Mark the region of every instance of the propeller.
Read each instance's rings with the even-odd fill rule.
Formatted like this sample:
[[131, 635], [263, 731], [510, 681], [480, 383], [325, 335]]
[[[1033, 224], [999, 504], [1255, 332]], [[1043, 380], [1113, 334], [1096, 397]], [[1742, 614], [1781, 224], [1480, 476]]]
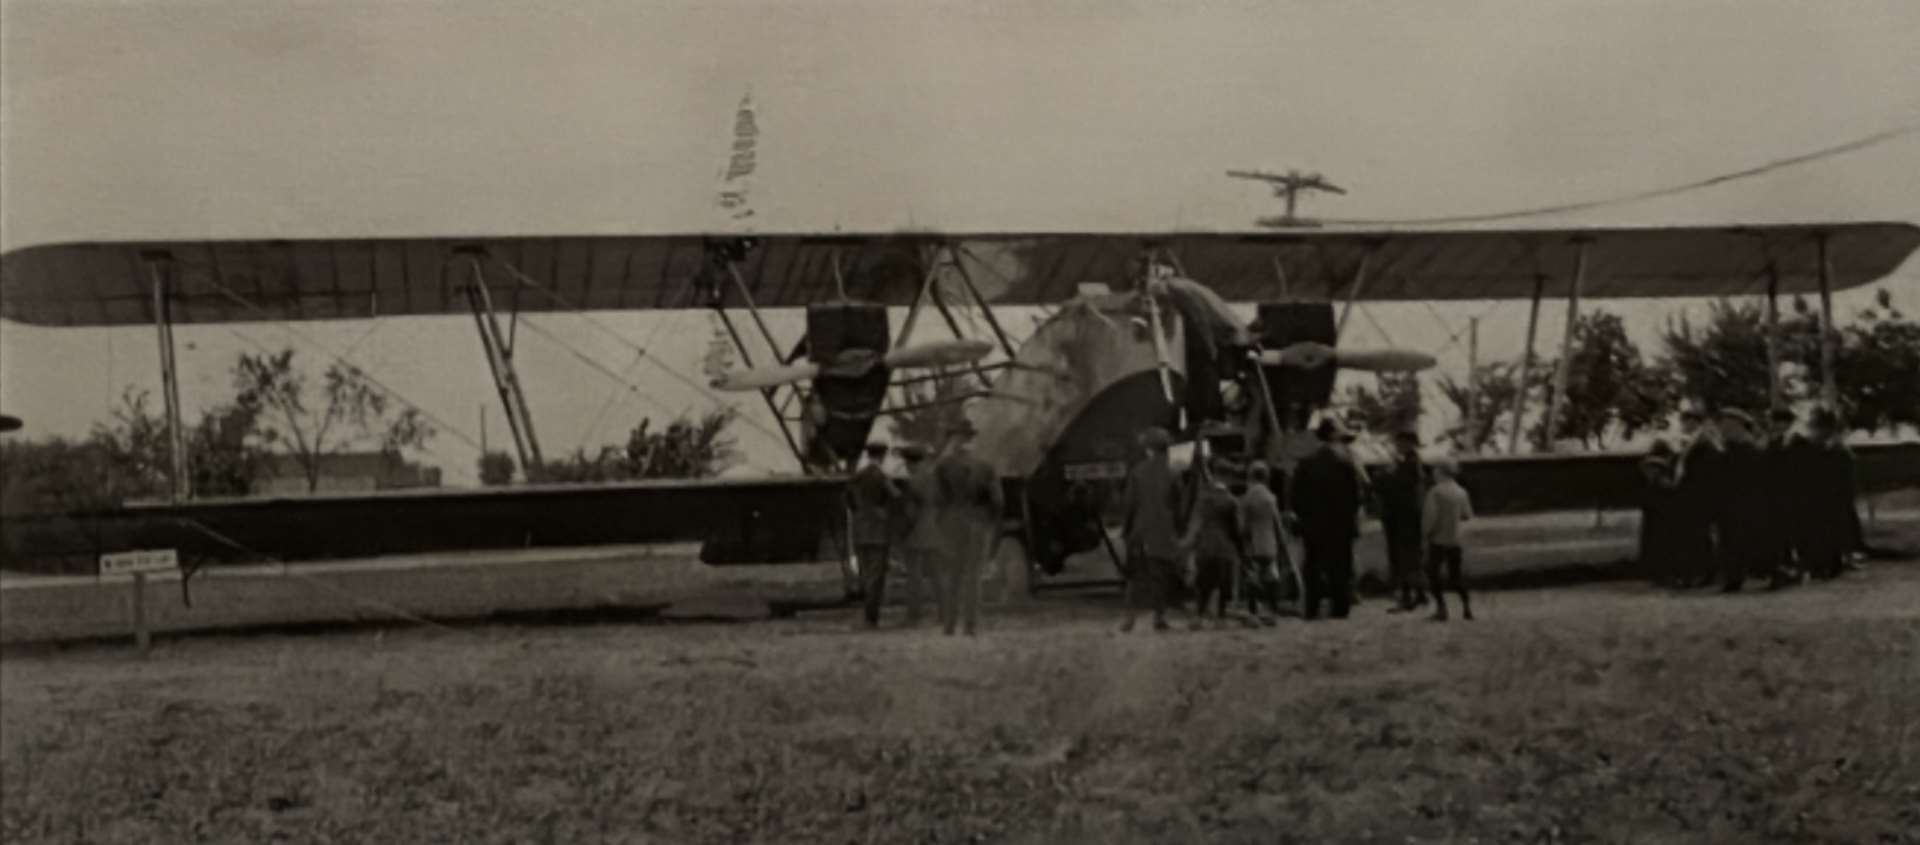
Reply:
[[825, 376], [847, 378], [860, 378], [877, 366], [893, 369], [916, 369], [970, 363], [991, 353], [994, 344], [980, 340], [952, 340], [921, 344], [892, 351], [883, 356], [866, 349], [845, 350], [834, 361], [824, 365], [808, 361], [752, 368], [725, 373], [710, 380], [709, 385], [716, 390], [732, 392], [762, 390]]
[[1433, 367], [1436, 363], [1434, 356], [1415, 351], [1400, 349], [1344, 349], [1313, 342], [1299, 342], [1278, 350], [1266, 350], [1260, 355], [1261, 364], [1311, 369], [1331, 364], [1339, 368], [1375, 372], [1408, 372], [1424, 370]]

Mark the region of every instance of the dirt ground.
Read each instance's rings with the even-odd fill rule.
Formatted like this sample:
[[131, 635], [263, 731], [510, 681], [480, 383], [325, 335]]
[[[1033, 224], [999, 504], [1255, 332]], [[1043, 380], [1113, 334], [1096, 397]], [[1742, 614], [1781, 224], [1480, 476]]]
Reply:
[[1770, 593], [1668, 593], [1633, 584], [1486, 593], [1475, 600], [1478, 621], [1436, 625], [1366, 602], [1348, 622], [1286, 622], [1276, 629], [1116, 633], [1116, 600], [1060, 597], [992, 611], [979, 638], [941, 638], [928, 629], [861, 632], [845, 610], [753, 624], [602, 624], [215, 636], [163, 641], [144, 663], [121, 647], [15, 650], [0, 660], [0, 840], [31, 841], [889, 842], [1741, 842], [1774, 841], [1920, 842], [1920, 565], [1884, 561], [1840, 581]]

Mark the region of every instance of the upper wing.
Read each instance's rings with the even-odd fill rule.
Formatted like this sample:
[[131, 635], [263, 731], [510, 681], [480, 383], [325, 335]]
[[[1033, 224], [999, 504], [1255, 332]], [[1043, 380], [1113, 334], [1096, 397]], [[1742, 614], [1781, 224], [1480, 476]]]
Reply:
[[1734, 296], [1766, 292], [1770, 267], [1782, 294], [1818, 290], [1820, 240], [1826, 240], [1834, 290], [1866, 284], [1892, 273], [1920, 244], [1920, 228], [1900, 222], [1791, 226], [1604, 229], [1158, 233], [759, 235], [735, 264], [740, 280], [710, 258], [713, 241], [698, 235], [326, 240], [257, 240], [82, 243], [27, 247], [0, 256], [0, 318], [45, 325], [117, 325], [154, 320], [154, 279], [170, 274], [172, 320], [194, 322], [325, 319], [460, 313], [469, 309], [465, 289], [483, 278], [497, 308], [539, 311], [700, 308], [714, 304], [798, 307], [846, 295], [894, 306], [908, 306], [924, 287], [930, 268], [948, 278], [939, 287], [950, 298], [969, 298], [962, 278], [995, 306], [1063, 302], [1086, 282], [1122, 283], [1147, 248], [1231, 301], [1292, 297], [1375, 300], [1509, 299], [1565, 292], [1580, 241], [1589, 244], [1584, 297]]

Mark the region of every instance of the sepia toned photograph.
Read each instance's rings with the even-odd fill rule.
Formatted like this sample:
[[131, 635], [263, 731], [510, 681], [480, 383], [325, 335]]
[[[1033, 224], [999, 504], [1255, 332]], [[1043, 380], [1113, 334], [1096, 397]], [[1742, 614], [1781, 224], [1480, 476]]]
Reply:
[[1418, 3], [810, 0], [0, 0], [0, 843], [1920, 843], [1920, 5], [1902, 0], [1452, 0]]

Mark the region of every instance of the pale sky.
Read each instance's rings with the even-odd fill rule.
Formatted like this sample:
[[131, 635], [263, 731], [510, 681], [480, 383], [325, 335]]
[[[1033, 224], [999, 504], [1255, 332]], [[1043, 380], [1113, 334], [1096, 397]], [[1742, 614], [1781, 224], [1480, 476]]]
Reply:
[[[1920, 2], [1863, 2], [1025, 3], [576, 3], [6, 2], [0, 16], [0, 246], [97, 239], [686, 232], [721, 226], [713, 201], [735, 102], [751, 89], [764, 135], [753, 199], [762, 229], [937, 227], [962, 230], [1242, 227], [1274, 207], [1261, 188], [1222, 177], [1230, 166], [1317, 169], [1352, 192], [1310, 201], [1308, 212], [1341, 217], [1429, 216], [1507, 210], [1651, 189], [1766, 162], [1920, 120]], [[1532, 222], [1536, 225], [1920, 220], [1920, 139], [1910, 137], [1859, 153], [1675, 198]], [[151, 330], [40, 329], [0, 323], [0, 407], [27, 420], [27, 435], [84, 433], [124, 385], [158, 388]], [[470, 438], [484, 403], [495, 448], [508, 442], [469, 318], [298, 325], [309, 338], [351, 357]], [[616, 439], [642, 415], [703, 406], [706, 400], [637, 364], [629, 377], [658, 399], [646, 402], [544, 337], [524, 335], [521, 367], [548, 455]], [[705, 315], [608, 314], [534, 319], [614, 370], [635, 364], [634, 342], [696, 378], [710, 328]], [[187, 416], [226, 394], [226, 368], [249, 340], [325, 358], [275, 325], [179, 329]], [[1449, 333], [1423, 305], [1375, 305], [1354, 320], [1355, 341], [1441, 349]], [[1483, 313], [1482, 358], [1517, 355], [1526, 305], [1438, 307], [1453, 328]], [[474, 448], [443, 433], [432, 456], [456, 482], [473, 478]], [[1645, 346], [1675, 304], [1618, 305]], [[775, 439], [742, 430], [757, 469], [790, 469]], [[1911, 262], [1890, 284], [1910, 310], [1920, 311], [1920, 273]], [[1543, 309], [1542, 348], [1558, 341], [1559, 308]], [[1443, 369], [1464, 366], [1464, 348], [1443, 350]]]

